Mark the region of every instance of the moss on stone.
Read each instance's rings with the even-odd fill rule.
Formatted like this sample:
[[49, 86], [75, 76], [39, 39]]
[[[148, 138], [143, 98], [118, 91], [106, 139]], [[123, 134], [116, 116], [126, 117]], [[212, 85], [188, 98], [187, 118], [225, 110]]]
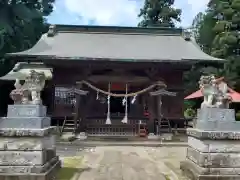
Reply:
[[164, 175], [166, 180], [171, 180], [168, 175]]

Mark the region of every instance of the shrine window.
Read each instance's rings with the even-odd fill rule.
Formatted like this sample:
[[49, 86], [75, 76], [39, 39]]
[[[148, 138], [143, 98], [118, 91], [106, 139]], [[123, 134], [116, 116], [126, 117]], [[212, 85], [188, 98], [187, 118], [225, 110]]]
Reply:
[[72, 88], [64, 87], [55, 87], [55, 104], [61, 104], [70, 105], [74, 105], [76, 103], [76, 99], [74, 91], [73, 92]]

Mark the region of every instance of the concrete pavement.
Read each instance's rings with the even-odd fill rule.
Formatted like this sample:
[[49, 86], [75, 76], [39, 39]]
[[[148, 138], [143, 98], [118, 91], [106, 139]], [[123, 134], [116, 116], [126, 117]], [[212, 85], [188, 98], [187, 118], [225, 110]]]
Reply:
[[[184, 147], [159, 147], [155, 148], [151, 147], [144, 147], [122, 146], [100, 146], [93, 148], [84, 148], [76, 150], [75, 154], [80, 156], [80, 154], [84, 157], [83, 160], [82, 169], [86, 169], [81, 174], [77, 175], [74, 180], [138, 180], [170, 180], [186, 180], [182, 176], [179, 167], [180, 161], [185, 158], [186, 148]], [[68, 152], [74, 152], [74, 146], [68, 148], [65, 153]], [[60, 152], [59, 150], [57, 151], [61, 153], [65, 151]]]

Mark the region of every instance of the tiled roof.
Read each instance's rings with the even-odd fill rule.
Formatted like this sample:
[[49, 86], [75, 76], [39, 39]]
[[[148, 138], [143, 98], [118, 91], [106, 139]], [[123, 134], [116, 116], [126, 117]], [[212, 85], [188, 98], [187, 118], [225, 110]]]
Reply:
[[60, 25], [51, 29], [52, 32], [44, 34], [38, 42], [31, 49], [21, 52], [8, 54], [8, 56], [47, 56], [48, 58], [82, 60], [94, 60], [103, 59], [107, 60], [109, 59], [119, 61], [151, 61], [155, 62], [162, 61], [195, 61], [221, 61], [222, 59], [212, 57], [203, 52], [192, 40], [186, 40], [183, 36], [181, 29], [171, 29], [149, 28], [114, 27], [94, 26], [72, 26]]

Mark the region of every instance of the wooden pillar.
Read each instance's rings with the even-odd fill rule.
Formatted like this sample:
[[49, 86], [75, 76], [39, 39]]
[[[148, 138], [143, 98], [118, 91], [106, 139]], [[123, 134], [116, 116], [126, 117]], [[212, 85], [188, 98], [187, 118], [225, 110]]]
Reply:
[[81, 96], [78, 94], [76, 94], [76, 100], [75, 107], [74, 122], [74, 130], [75, 134], [78, 128], [77, 126], [77, 122], [79, 119], [79, 115], [80, 111], [79, 113]]
[[163, 118], [162, 115], [162, 96], [176, 96], [176, 93], [170, 92], [164, 89], [158, 89], [158, 90], [154, 92], [150, 92], [151, 97], [152, 96], [153, 96], [157, 97], [155, 98], [158, 99], [157, 104], [157, 109], [158, 115], [157, 113], [158, 121], [158, 128], [160, 124], [159, 123], [162, 119]]
[[50, 106], [49, 111], [51, 115], [53, 115], [55, 106], [55, 85], [53, 81], [51, 80], [49, 89], [50, 97]]
[[43, 103], [47, 108], [47, 113], [48, 115], [52, 115], [53, 114], [54, 106], [53, 106], [55, 94], [54, 93], [54, 85], [52, 80], [48, 81], [46, 81], [46, 84], [42, 92], [41, 91], [41, 96]]
[[[51, 117], [55, 117], [56, 111], [55, 96], [56, 81], [55, 77], [56, 79], [55, 74], [55, 69], [53, 69], [52, 73], [52, 77], [53, 76], [51, 80], [49, 80], [50, 82], [50, 93], [49, 91], [50, 97], [50, 111]], [[51, 124], [58, 127], [59, 129], [59, 118], [56, 119], [52, 118], [51, 120]]]
[[77, 121], [80, 120], [81, 112], [81, 97], [82, 95], [86, 95], [88, 93], [85, 91], [81, 90], [82, 86], [82, 84], [77, 84], [75, 90], [74, 88], [76, 99], [75, 107], [74, 122], [74, 130], [75, 134], [76, 132], [79, 128], [77, 125]]
[[87, 102], [85, 102], [84, 97], [81, 96], [79, 100], [79, 110], [78, 108], [79, 115], [79, 119], [81, 119], [80, 124], [79, 128], [78, 126], [78, 130], [79, 132], [82, 128], [86, 128], [84, 127], [85, 125], [86, 119], [88, 111], [89, 108], [91, 104], [94, 99], [92, 95], [91, 91], [86, 91], [88, 92], [87, 97], [88, 101], [87, 99]]
[[159, 130], [161, 120], [162, 118], [162, 96], [160, 95], [155, 96], [156, 98], [156, 113], [157, 123], [157, 127], [156, 127], [157, 129], [156, 132], [157, 130], [156, 134], [159, 135], [160, 129]]
[[153, 96], [147, 96], [148, 100], [148, 107], [149, 115], [149, 119], [147, 123], [148, 125], [148, 129], [150, 133], [153, 133], [154, 131], [154, 120], [156, 117], [155, 107], [154, 104], [155, 104], [154, 102], [155, 100]]

